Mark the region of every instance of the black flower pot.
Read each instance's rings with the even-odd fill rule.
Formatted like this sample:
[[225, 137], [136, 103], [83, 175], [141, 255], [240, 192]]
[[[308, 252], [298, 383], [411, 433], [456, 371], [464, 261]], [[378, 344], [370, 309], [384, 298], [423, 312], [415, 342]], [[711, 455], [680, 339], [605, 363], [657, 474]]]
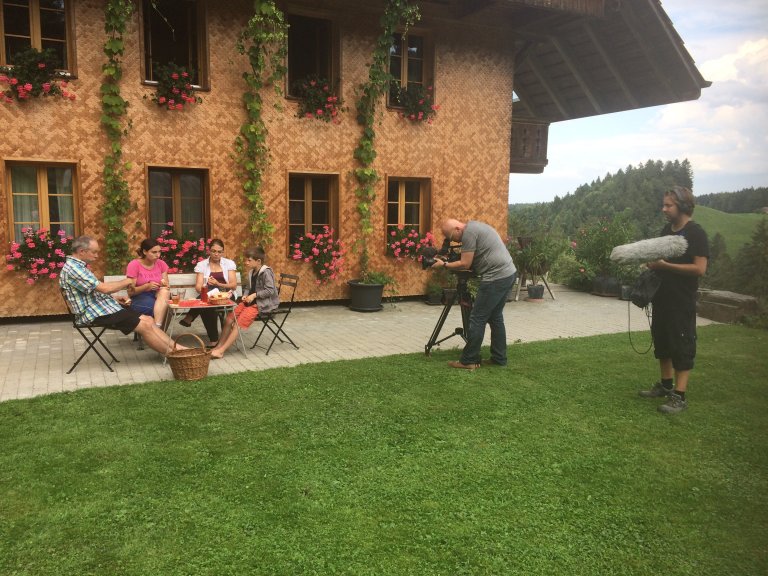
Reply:
[[544, 284], [534, 284], [527, 286], [528, 298], [534, 300], [538, 300], [543, 299], [544, 293]]
[[593, 285], [592, 294], [601, 296], [616, 297], [620, 296], [620, 284], [617, 278], [605, 276], [596, 276], [593, 281]]
[[429, 305], [440, 305], [442, 302], [442, 292], [430, 292], [426, 294], [425, 303]]
[[627, 301], [631, 299], [632, 286], [630, 285], [621, 285], [621, 289], [620, 298], [622, 300]]
[[382, 301], [384, 286], [383, 284], [364, 284], [357, 280], [351, 280], [347, 282], [350, 289], [350, 301], [349, 308], [354, 311], [369, 312], [379, 311], [383, 308]]

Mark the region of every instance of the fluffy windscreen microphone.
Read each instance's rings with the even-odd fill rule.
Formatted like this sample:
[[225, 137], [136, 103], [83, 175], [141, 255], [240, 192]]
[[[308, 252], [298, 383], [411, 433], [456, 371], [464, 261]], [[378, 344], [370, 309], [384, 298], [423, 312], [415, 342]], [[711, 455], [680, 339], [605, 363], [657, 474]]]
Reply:
[[675, 235], [668, 235], [661, 237], [643, 240], [618, 246], [613, 249], [610, 256], [611, 260], [623, 263], [631, 263], [635, 262], [640, 263], [672, 258], [680, 256], [684, 254], [688, 245], [687, 241], [684, 237]]

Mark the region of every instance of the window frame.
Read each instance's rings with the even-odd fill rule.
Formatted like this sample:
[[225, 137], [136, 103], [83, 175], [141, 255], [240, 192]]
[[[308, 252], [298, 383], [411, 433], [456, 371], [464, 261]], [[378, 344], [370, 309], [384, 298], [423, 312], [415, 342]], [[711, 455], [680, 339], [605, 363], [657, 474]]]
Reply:
[[[405, 217], [405, 210], [407, 203], [405, 198], [406, 194], [405, 187], [406, 182], [417, 182], [420, 184], [419, 191], [419, 233], [422, 235], [431, 230], [432, 179], [424, 177], [387, 176], [384, 201], [385, 202], [384, 213], [384, 224], [385, 252], [390, 236], [391, 227], [408, 226], [404, 221]], [[398, 203], [398, 223], [393, 223], [389, 222], [389, 205], [392, 204], [389, 199], [389, 190], [391, 182], [399, 182], [398, 189], [399, 194]]]
[[[8, 160], [4, 162], [3, 170], [4, 174], [3, 182], [6, 188], [7, 217], [8, 226], [6, 235], [9, 242], [19, 240], [15, 235], [15, 228], [16, 224], [14, 213], [12, 178], [12, 168], [18, 166], [34, 167], [37, 172], [36, 176], [38, 200], [38, 210], [40, 218], [37, 228], [42, 228], [50, 230], [49, 194], [47, 192], [47, 169], [52, 168], [72, 168], [73, 224], [75, 237], [79, 235], [82, 228], [80, 202], [81, 193], [80, 188], [80, 164], [75, 161], [52, 161], [19, 159], [21, 160]], [[42, 194], [43, 189], [46, 193]]]
[[[59, 70], [69, 77], [75, 79], [77, 74], [75, 41], [75, 29], [73, 0], [64, 0], [64, 22], [66, 38], [64, 42], [67, 61], [67, 67]], [[39, 0], [29, 0], [30, 22], [30, 46], [38, 50], [42, 51], [42, 33]], [[0, 0], [0, 65], [7, 66], [11, 65], [7, 57], [5, 46], [5, 34], [4, 5], [9, 4], [15, 5], [14, 0]]]
[[182, 223], [181, 216], [181, 195], [180, 176], [185, 173], [199, 173], [202, 177], [203, 207], [203, 237], [208, 238], [212, 235], [210, 208], [211, 204], [210, 187], [210, 176], [208, 168], [198, 167], [187, 167], [154, 165], [147, 165], [145, 170], [146, 230], [148, 237], [152, 236], [151, 194], [150, 185], [150, 173], [154, 171], [171, 172], [171, 194], [174, 229], [178, 235], [184, 236], [183, 226], [179, 229], [179, 223]]
[[[339, 28], [336, 20], [332, 14], [314, 11], [296, 10], [291, 10], [286, 15], [286, 23], [289, 23], [291, 17], [298, 17], [317, 20], [323, 20], [329, 22], [330, 26], [329, 67], [328, 73], [326, 78], [330, 83], [335, 93], [340, 95], [341, 91], [341, 59], [340, 36]], [[292, 78], [291, 69], [290, 39], [291, 31], [289, 26], [287, 44], [288, 50], [285, 63], [286, 67], [285, 82], [284, 92], [286, 99], [296, 101], [300, 99], [298, 95], [294, 93], [291, 85], [292, 81], [301, 80], [301, 78]]]
[[[395, 77], [392, 82], [400, 82], [402, 87], [402, 77], [408, 78], [408, 37], [417, 37], [422, 39], [423, 43], [422, 76], [420, 82], [407, 82], [406, 86], [413, 84], [419, 84], [426, 88], [430, 85], [434, 87], [435, 65], [435, 58], [434, 43], [431, 34], [423, 30], [415, 29], [410, 29], [406, 35], [401, 31], [394, 33], [400, 37], [402, 58], [399, 77]], [[391, 92], [391, 88], [387, 92], [386, 104], [388, 108], [400, 110], [404, 107], [392, 99]], [[387, 70], [391, 72], [390, 59], [388, 55], [387, 62]]]
[[[340, 183], [340, 174], [332, 172], [318, 172], [294, 170], [288, 172], [286, 180], [286, 245], [288, 249], [288, 256], [292, 256], [293, 250], [292, 244], [296, 241], [291, 238], [291, 227], [298, 225], [290, 221], [290, 206], [291, 202], [290, 193], [291, 178], [300, 177], [304, 179], [304, 234], [312, 231], [314, 226], [311, 221], [312, 211], [311, 184], [313, 178], [323, 177], [329, 180], [329, 192], [328, 207], [329, 221], [328, 226], [334, 230], [334, 239], [339, 239], [339, 227], [340, 217], [339, 213]], [[319, 224], [320, 228], [327, 224]]]
[[[198, 70], [199, 82], [191, 85], [197, 90], [204, 91], [210, 91], [210, 58], [208, 32], [208, 15], [207, 2], [203, 0], [194, 0], [197, 8], [197, 42]], [[149, 73], [147, 69], [147, 56], [146, 51], [151, 43], [151, 38], [147, 38], [145, 17], [146, 11], [145, 4], [151, 3], [151, 0], [142, 0], [138, 2], [139, 20], [140, 64], [141, 83], [145, 86], [157, 86], [159, 81], [148, 79]]]

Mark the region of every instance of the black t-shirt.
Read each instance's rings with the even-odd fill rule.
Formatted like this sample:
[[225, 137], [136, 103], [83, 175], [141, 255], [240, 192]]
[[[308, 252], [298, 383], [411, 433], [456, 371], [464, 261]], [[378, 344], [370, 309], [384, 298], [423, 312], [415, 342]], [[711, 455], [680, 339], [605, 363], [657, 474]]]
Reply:
[[[670, 309], [671, 308], [695, 311], [696, 295], [698, 288], [698, 276], [684, 275], [670, 271], [664, 270], [658, 272], [662, 280], [661, 284], [653, 300], [654, 308]], [[673, 235], [681, 235], [689, 242], [685, 253], [681, 257], [667, 259], [668, 262], [676, 264], [692, 264], [697, 256], [709, 258], [709, 248], [707, 234], [700, 225], [691, 220], [680, 230], [676, 232], [672, 231], [671, 224], [667, 224], [661, 232], [660, 236]]]

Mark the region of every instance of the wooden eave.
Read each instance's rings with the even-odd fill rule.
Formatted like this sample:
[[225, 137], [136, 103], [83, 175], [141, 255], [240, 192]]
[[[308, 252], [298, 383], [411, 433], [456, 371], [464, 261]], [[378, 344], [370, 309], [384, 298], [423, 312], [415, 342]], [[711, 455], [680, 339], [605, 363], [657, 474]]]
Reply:
[[525, 13], [511, 19], [510, 28], [516, 37], [518, 57], [515, 62], [514, 89], [518, 98], [513, 105], [513, 118], [526, 118], [549, 123], [697, 99], [710, 83], [703, 78], [658, 0], [615, 0], [607, 3], [602, 16], [554, 14], [549, 10], [533, 9], [517, 10]]

